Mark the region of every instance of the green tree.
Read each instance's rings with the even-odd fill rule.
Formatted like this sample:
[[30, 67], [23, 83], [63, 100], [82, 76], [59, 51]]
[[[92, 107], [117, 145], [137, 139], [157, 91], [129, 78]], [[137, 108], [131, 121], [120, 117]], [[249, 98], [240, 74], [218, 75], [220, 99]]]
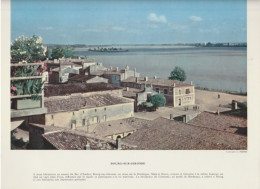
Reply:
[[45, 53], [46, 49], [44, 47], [42, 43], [42, 38], [39, 36], [34, 35], [30, 38], [26, 38], [28, 37], [21, 36], [14, 41], [11, 45], [11, 56], [12, 60], [18, 61], [20, 62], [25, 61], [30, 63], [31, 62], [37, 62], [45, 59]]
[[176, 66], [170, 74], [170, 77], [169, 75], [168, 79], [173, 80], [185, 81], [186, 79], [186, 75], [184, 70], [180, 67]]
[[52, 59], [58, 59], [63, 57], [68, 58], [72, 58], [74, 55], [73, 48], [69, 47], [57, 47], [52, 50], [52, 54], [51, 55]]
[[52, 59], [51, 54], [52, 56], [52, 50], [49, 48], [48, 47], [45, 54], [46, 56], [46, 58]]
[[165, 97], [161, 94], [156, 94], [152, 96], [151, 97], [151, 102], [155, 108], [156, 108], [160, 107], [165, 106], [166, 102], [166, 101]]

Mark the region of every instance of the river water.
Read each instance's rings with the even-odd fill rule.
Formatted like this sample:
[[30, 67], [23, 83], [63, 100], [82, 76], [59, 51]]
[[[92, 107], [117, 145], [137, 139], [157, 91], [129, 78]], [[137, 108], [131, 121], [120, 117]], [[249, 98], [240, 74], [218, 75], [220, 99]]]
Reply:
[[209, 47], [211, 48], [203, 47], [188, 47], [166, 46], [126, 46], [122, 49], [128, 49], [128, 52], [97, 52], [89, 51], [85, 48], [75, 48], [75, 55], [87, 56], [89, 58], [94, 58], [97, 62], [102, 62], [105, 66], [110, 67], [110, 66], [124, 68], [127, 64], [131, 69], [136, 68], [141, 74], [141, 76], [147, 76], [151, 77], [156, 76], [159, 78], [167, 78], [174, 67], [179, 66], [185, 70], [187, 77], [186, 83], [192, 81], [195, 86], [212, 89], [233, 91], [242, 92], [247, 92], [247, 49], [244, 47]]

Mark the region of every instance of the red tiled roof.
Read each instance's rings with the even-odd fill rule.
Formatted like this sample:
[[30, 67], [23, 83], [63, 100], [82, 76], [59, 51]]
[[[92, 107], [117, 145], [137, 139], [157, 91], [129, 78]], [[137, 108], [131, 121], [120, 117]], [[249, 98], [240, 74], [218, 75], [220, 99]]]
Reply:
[[218, 116], [216, 113], [204, 112], [203, 112], [196, 117], [190, 121], [189, 120], [188, 124], [205, 127], [218, 130], [234, 133], [244, 135], [248, 134], [247, 133], [247, 119], [243, 117], [236, 116], [232, 115], [239, 112], [240, 111], [234, 111], [236, 112], [230, 111], [226, 111], [228, 112], [221, 112]]
[[137, 149], [144, 150], [227, 150], [236, 149], [243, 150], [247, 149], [247, 137], [226, 132], [209, 129], [207, 128], [194, 126], [180, 122], [163, 118], [158, 118], [139, 128], [134, 134], [122, 139], [129, 144], [137, 146]]

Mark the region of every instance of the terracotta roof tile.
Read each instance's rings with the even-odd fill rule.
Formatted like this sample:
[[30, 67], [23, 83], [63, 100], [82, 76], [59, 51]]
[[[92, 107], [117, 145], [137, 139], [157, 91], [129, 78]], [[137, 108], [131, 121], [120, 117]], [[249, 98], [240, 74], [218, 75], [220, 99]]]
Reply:
[[136, 145], [137, 149], [144, 150], [212, 150], [216, 150], [247, 149], [247, 137], [221, 131], [218, 131], [202, 127], [193, 126], [180, 122], [163, 118], [157, 118], [140, 128], [133, 134], [123, 139], [123, 141], [129, 144]]

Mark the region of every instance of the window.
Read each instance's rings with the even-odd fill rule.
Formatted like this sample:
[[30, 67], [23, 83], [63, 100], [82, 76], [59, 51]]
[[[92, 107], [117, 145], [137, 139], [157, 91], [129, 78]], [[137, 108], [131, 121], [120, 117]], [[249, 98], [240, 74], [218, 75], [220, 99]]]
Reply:
[[75, 115], [74, 111], [73, 114], [74, 115]]
[[97, 112], [97, 109], [95, 109], [95, 112]]
[[147, 102], [150, 102], [151, 100], [151, 94], [147, 94]]
[[186, 89], [186, 94], [189, 94], [190, 93], [190, 89]]
[[183, 94], [182, 93], [181, 89], [179, 89], [179, 95]]
[[104, 115], [103, 118], [104, 121], [106, 121], [106, 115]]
[[104, 111], [106, 111], [106, 108], [104, 108]]
[[156, 88], [156, 92], [159, 93], [159, 88]]
[[54, 119], [54, 115], [51, 115], [51, 118]]
[[76, 126], [76, 120], [72, 120], [71, 123], [71, 127], [73, 130]]
[[85, 119], [83, 119], [82, 122], [82, 126], [85, 126]]
[[166, 89], [164, 89], [164, 94], [168, 94], [168, 90]]

